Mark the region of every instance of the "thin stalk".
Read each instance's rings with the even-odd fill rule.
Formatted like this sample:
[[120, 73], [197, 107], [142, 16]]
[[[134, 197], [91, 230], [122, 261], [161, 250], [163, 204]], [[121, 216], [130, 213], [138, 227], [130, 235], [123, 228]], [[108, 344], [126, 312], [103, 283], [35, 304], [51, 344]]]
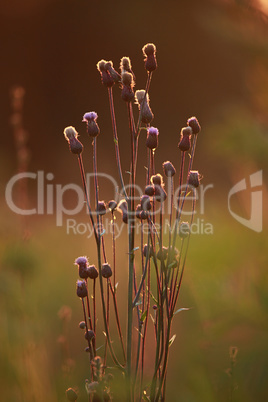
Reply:
[[118, 137], [117, 132], [117, 128], [115, 114], [113, 98], [112, 86], [108, 90], [109, 101], [110, 109], [112, 124], [113, 133], [115, 146], [116, 159], [118, 171], [122, 189], [126, 200], [128, 199], [127, 193], [126, 193], [124, 181], [122, 172], [120, 156], [119, 147]]

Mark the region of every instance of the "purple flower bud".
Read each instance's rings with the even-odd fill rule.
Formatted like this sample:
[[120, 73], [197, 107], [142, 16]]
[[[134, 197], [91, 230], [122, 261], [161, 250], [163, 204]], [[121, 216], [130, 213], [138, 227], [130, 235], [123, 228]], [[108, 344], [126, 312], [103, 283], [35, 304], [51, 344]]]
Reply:
[[193, 170], [189, 172], [188, 179], [188, 184], [191, 186], [196, 188], [199, 187], [200, 181], [200, 176], [198, 171], [193, 171]]
[[102, 266], [102, 268], [101, 272], [103, 277], [107, 279], [111, 277], [112, 275], [112, 270], [109, 264], [108, 263], [104, 263]]
[[189, 125], [192, 129], [192, 131], [194, 135], [198, 134], [201, 130], [201, 127], [196, 117], [192, 116], [194, 117], [189, 118], [187, 121], [188, 127]]
[[167, 177], [173, 177], [175, 175], [176, 171], [175, 167], [173, 165], [170, 161], [167, 161], [163, 163], [163, 168], [164, 172]]
[[97, 120], [98, 116], [96, 112], [88, 112], [84, 114], [82, 122], [86, 122], [87, 126], [87, 132], [90, 137], [95, 137], [99, 135], [100, 131], [99, 127], [96, 120]]
[[145, 57], [145, 67], [148, 72], [152, 72], [152, 71], [156, 70], [157, 66], [156, 55], [156, 47], [154, 44], [150, 43], [147, 43], [142, 49], [143, 53]]
[[78, 280], [76, 286], [77, 284], [77, 290], [76, 288], [77, 294], [77, 296], [81, 298], [85, 298], [87, 295], [87, 289], [86, 284], [84, 280]]
[[158, 146], [158, 137], [159, 133], [158, 129], [154, 127], [150, 127], [147, 131], [147, 133], [146, 146], [150, 149], [156, 149]]

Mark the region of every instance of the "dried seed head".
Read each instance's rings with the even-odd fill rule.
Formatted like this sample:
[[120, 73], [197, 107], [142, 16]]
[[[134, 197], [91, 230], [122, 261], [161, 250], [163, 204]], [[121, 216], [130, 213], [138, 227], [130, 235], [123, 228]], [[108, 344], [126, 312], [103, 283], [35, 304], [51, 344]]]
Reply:
[[87, 132], [90, 137], [95, 137], [99, 135], [100, 131], [97, 121], [98, 116], [96, 112], [88, 112], [84, 114], [82, 122], [86, 122], [87, 126]]
[[68, 388], [66, 391], [66, 396], [68, 400], [68, 401], [73, 402], [74, 402], [78, 399], [78, 395], [77, 394], [73, 388]]
[[152, 71], [156, 70], [157, 66], [156, 55], [156, 48], [154, 44], [150, 43], [148, 44], [146, 44], [142, 49], [143, 53], [145, 57], [145, 67], [148, 72], [152, 72]]
[[141, 202], [141, 208], [143, 211], [147, 211], [151, 210], [151, 206], [150, 197], [147, 195], [143, 195], [140, 200]]
[[154, 127], [150, 127], [147, 131], [147, 133], [146, 146], [150, 149], [156, 149], [158, 145], [158, 137], [159, 133], [158, 129]]
[[81, 329], [85, 329], [86, 328], [86, 324], [85, 321], [81, 321], [79, 324], [79, 328]]
[[[146, 243], [143, 248], [143, 253], [144, 257], [146, 257], [148, 252], [148, 246]], [[151, 245], [150, 246], [149, 253], [149, 257], [152, 257], [153, 255], [153, 249]]]
[[91, 265], [87, 268], [87, 272], [88, 278], [92, 279], [96, 279], [98, 276], [98, 272], [95, 266], [96, 265]]
[[134, 82], [136, 80], [135, 75], [133, 72], [130, 58], [128, 57], [123, 57], [120, 62], [120, 68], [121, 74], [128, 72], [132, 74]]
[[200, 176], [198, 171], [194, 171], [192, 169], [189, 173], [188, 178], [188, 184], [191, 186], [196, 188], [199, 187], [200, 181]]
[[103, 277], [107, 279], [111, 277], [112, 275], [112, 270], [109, 264], [108, 263], [104, 263], [102, 266], [102, 268], [101, 272]]
[[160, 248], [159, 250], [156, 257], [157, 257], [158, 260], [166, 260], [166, 259], [168, 255], [168, 248], [163, 246], [161, 250]]
[[186, 135], [182, 137], [178, 145], [179, 149], [183, 152], [185, 152], [189, 150], [191, 146], [190, 137], [189, 135]]
[[136, 90], [135, 95], [135, 99], [136, 103], [141, 104], [142, 101], [144, 100], [144, 102], [149, 103], [149, 96], [147, 92], [146, 97], [146, 99], [144, 99], [145, 96], [145, 90], [141, 89], [143, 90]]
[[121, 82], [121, 77], [119, 73], [115, 70], [113, 66], [113, 62], [111, 61], [107, 61], [105, 65], [105, 69], [109, 72], [114, 82], [119, 83], [117, 82]]
[[108, 204], [108, 207], [113, 214], [114, 211], [117, 207], [117, 202], [114, 200], [110, 200]]
[[173, 177], [175, 175], [176, 171], [175, 167], [173, 165], [170, 161], [167, 161], [163, 163], [163, 167], [164, 173], [167, 177]]
[[162, 175], [158, 173], [158, 174], [151, 176], [151, 183], [155, 185], [162, 186], [164, 185], [163, 179]]
[[147, 185], [145, 188], [145, 194], [151, 197], [154, 196], [155, 192], [155, 189], [153, 185]]
[[97, 213], [102, 216], [103, 215], [107, 214], [106, 213], [106, 205], [104, 201], [99, 201], [97, 207]]
[[201, 127], [196, 117], [192, 116], [194, 117], [189, 118], [187, 121], [188, 127], [189, 125], [192, 129], [192, 131], [194, 135], [198, 134], [201, 130]]
[[190, 226], [188, 222], [181, 222], [181, 224], [179, 226], [179, 235], [181, 238], [185, 238], [189, 236], [190, 232]]
[[77, 286], [77, 296], [81, 298], [83, 298], [87, 296], [87, 289], [86, 284], [84, 280], [78, 280], [76, 284]]
[[124, 72], [123, 74], [122, 72], [122, 81], [123, 85], [121, 95], [122, 99], [127, 102], [131, 102], [134, 98], [134, 93], [133, 89], [134, 85], [133, 75], [132, 74], [128, 72]]
[[101, 78], [102, 84], [108, 88], [113, 86], [114, 82], [114, 81], [110, 73], [107, 69], [107, 61], [103, 60], [102, 60], [97, 63], [97, 68], [99, 71], [101, 75]]

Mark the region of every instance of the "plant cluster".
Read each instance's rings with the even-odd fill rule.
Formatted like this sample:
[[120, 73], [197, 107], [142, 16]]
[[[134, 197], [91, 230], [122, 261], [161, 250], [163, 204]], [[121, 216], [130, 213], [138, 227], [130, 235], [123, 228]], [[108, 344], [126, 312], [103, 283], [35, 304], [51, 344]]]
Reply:
[[[196, 191], [200, 181], [199, 172], [192, 169], [196, 144], [200, 126], [196, 117], [188, 118], [186, 127], [182, 128], [178, 146], [180, 155], [179, 172], [176, 182], [178, 190], [175, 194], [176, 169], [170, 161], [163, 162], [163, 173], [155, 172], [155, 156], [158, 148], [159, 130], [151, 125], [154, 115], [150, 106], [149, 91], [153, 73], [157, 69], [156, 48], [154, 44], [149, 43], [142, 48], [147, 78], [145, 89], [134, 91], [136, 80], [129, 57], [122, 57], [120, 65], [120, 74], [115, 69], [112, 61], [100, 60], [97, 65], [103, 86], [107, 87], [111, 118], [116, 161], [121, 188], [121, 199], [111, 200], [107, 202], [101, 201], [98, 179], [97, 154], [97, 144], [101, 139], [97, 113], [93, 111], [85, 113], [83, 117], [88, 135], [92, 143], [92, 159], [94, 178], [94, 205], [89, 196], [82, 157], [83, 146], [74, 127], [65, 127], [64, 134], [69, 144], [70, 151], [77, 156], [90, 221], [93, 229], [97, 254], [97, 262], [80, 255], [75, 261], [79, 275], [76, 288], [77, 296], [82, 300], [83, 321], [78, 324], [84, 333], [90, 364], [90, 378], [85, 382], [89, 401], [102, 401], [117, 400], [138, 401], [142, 400], [153, 401], [165, 400], [168, 359], [170, 347], [176, 337], [171, 332], [174, 315], [184, 309], [176, 309], [185, 267], [195, 207]], [[128, 240], [128, 251], [124, 268], [128, 267], [127, 311], [127, 317], [122, 321], [118, 307], [118, 292], [116, 279], [118, 247], [120, 251], [120, 239], [116, 239], [113, 229], [111, 250], [107, 250], [107, 235], [104, 229], [103, 220], [108, 215], [114, 229], [116, 214], [119, 210]], [[129, 135], [131, 147], [129, 173], [122, 172], [113, 90], [116, 85], [120, 88], [122, 101], [126, 104], [129, 126]], [[139, 140], [143, 129], [146, 133], [147, 160], [142, 197], [136, 197], [136, 172], [138, 157]], [[109, 365], [120, 369], [123, 378], [122, 395], [117, 395], [113, 388], [113, 383], [107, 362], [109, 359]], [[182, 221], [182, 213], [187, 195], [191, 195], [192, 205], [189, 223]], [[102, 318], [97, 321], [96, 304], [96, 293], [99, 288]], [[163, 222], [165, 211], [164, 204], [168, 204], [167, 213], [169, 225], [168, 233], [165, 233]], [[76, 392], [71, 388], [66, 391], [67, 399], [74, 402], [77, 398]], [[151, 378], [145, 370], [146, 360], [151, 362]], [[111, 309], [114, 309], [115, 326], [111, 326]], [[97, 326], [103, 325], [103, 332], [97, 335]], [[99, 347], [104, 344], [102, 357], [98, 356]], [[137, 235], [136, 226], [138, 221], [142, 231]], [[147, 339], [150, 329], [155, 342]], [[150, 358], [145, 352], [150, 341]], [[115, 346], [115, 339], [119, 339], [120, 348]], [[122, 322], [126, 322], [126, 329], [122, 327]], [[139, 110], [134, 111], [134, 104]], [[166, 192], [167, 184], [170, 191]], [[116, 326], [117, 332], [112, 331]]]

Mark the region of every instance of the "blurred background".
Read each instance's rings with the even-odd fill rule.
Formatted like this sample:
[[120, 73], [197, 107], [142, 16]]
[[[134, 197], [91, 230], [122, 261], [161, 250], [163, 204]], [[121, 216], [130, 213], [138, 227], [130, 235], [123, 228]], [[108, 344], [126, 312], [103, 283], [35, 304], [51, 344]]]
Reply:
[[[157, 48], [158, 68], [154, 74], [150, 90], [151, 106], [155, 116], [153, 123], [159, 130], [159, 147], [156, 153], [156, 166], [160, 173], [162, 161], [169, 160], [178, 168], [179, 164], [178, 144], [180, 131], [190, 116], [196, 115], [202, 127], [198, 142], [194, 166], [202, 175], [203, 186], [213, 185], [205, 195], [204, 209], [197, 205], [197, 233], [192, 236], [184, 280], [178, 307], [192, 307], [175, 317], [172, 333], [178, 335], [172, 346], [168, 373], [167, 401], [199, 402], [226, 401], [260, 402], [268, 400], [267, 376], [268, 370], [267, 186], [268, 148], [268, 1], [238, 0], [185, 0], [179, 1], [91, 2], [84, 0], [14, 0], [0, 2], [1, 25], [0, 104], [1, 135], [0, 160], [1, 216], [0, 271], [0, 378], [1, 399], [12, 402], [65, 401], [65, 388], [70, 386], [78, 388], [81, 401], [85, 400], [84, 379], [88, 377], [88, 362], [84, 352], [83, 338], [77, 324], [82, 318], [79, 300], [75, 293], [76, 269], [72, 264], [79, 255], [87, 255], [92, 263], [96, 263], [94, 239], [77, 233], [67, 233], [65, 215], [62, 226], [56, 226], [54, 195], [51, 214], [37, 214], [26, 217], [14, 213], [6, 203], [5, 190], [12, 177], [19, 172], [44, 172], [44, 198], [50, 185], [80, 184], [78, 165], [63, 137], [63, 129], [69, 125], [75, 126], [85, 147], [84, 160], [87, 171], [91, 171], [91, 145], [86, 135], [82, 116], [86, 111], [96, 110], [101, 131], [98, 143], [99, 171], [110, 174], [116, 169], [107, 91], [101, 84], [96, 64], [101, 59], [112, 60], [117, 70], [122, 56], [130, 56], [136, 77], [136, 89], [145, 88], [146, 76], [141, 48], [148, 42], [154, 42]], [[247, 190], [233, 196], [230, 206], [233, 212], [244, 219], [250, 219], [251, 199], [249, 175], [262, 170], [262, 185], [257, 188], [262, 194], [262, 230], [257, 232], [239, 223], [228, 211], [228, 193], [235, 184], [246, 178]], [[123, 171], [129, 170], [129, 143], [126, 107], [121, 99], [119, 89], [115, 88], [115, 104]], [[14, 201], [20, 208], [35, 208], [37, 204], [37, 180], [22, 181], [14, 187]], [[118, 296], [121, 314], [124, 315], [126, 270], [124, 263], [126, 244], [121, 240]], [[141, 154], [137, 180], [144, 181], [145, 135], [140, 140]], [[102, 185], [100, 197], [107, 201], [114, 197], [109, 186]], [[231, 377], [230, 347], [237, 347], [236, 363]], [[63, 199], [67, 209], [76, 205], [75, 195], [71, 193]], [[83, 210], [76, 218], [78, 222], [85, 222], [86, 217]], [[213, 229], [205, 233], [206, 224]]]

